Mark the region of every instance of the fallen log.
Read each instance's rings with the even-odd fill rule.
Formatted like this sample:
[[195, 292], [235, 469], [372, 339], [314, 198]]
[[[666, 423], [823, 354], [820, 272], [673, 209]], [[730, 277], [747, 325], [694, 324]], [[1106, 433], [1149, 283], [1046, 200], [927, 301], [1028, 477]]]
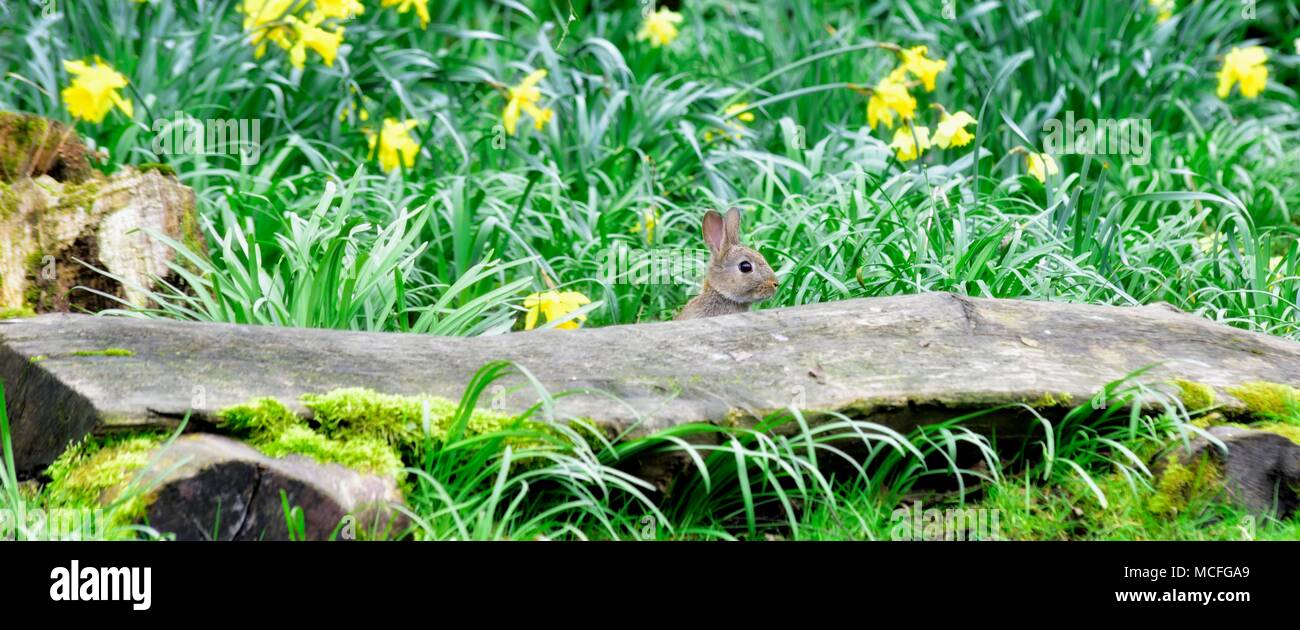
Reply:
[[[185, 435], [165, 449], [158, 459], [149, 482], [148, 523], [157, 530], [175, 535], [177, 540], [289, 540], [282, 500], [301, 509], [302, 530], [295, 534], [309, 540], [354, 539], [358, 530], [370, 537], [406, 528], [405, 518], [388, 506], [402, 502], [394, 480], [361, 473], [337, 464], [319, 463], [301, 455], [274, 459], [239, 441], [217, 435]], [[352, 517], [351, 529], [336, 530], [348, 515]]]
[[[1083, 404], [1107, 384], [1148, 366], [1146, 381], [1184, 379], [1212, 387], [1226, 412], [1244, 408], [1227, 390], [1253, 380], [1300, 384], [1300, 343], [1228, 327], [1163, 306], [1122, 307], [974, 298], [931, 292], [918, 295], [849, 300], [697, 320], [617, 326], [573, 331], [543, 330], [489, 337], [463, 338], [262, 327], [54, 314], [0, 322], [0, 378], [6, 386], [17, 467], [30, 473], [44, 467], [70, 443], [87, 433], [173, 425], [189, 411], [200, 425], [225, 407], [268, 395], [309, 416], [298, 397], [344, 387], [365, 387], [391, 394], [433, 394], [458, 400], [475, 370], [490, 360], [510, 360], [532, 373], [550, 392], [581, 391], [557, 400], [556, 412], [636, 435], [688, 422], [747, 423], [793, 404], [808, 410], [836, 411], [902, 429], [1017, 401], [1051, 413]], [[498, 400], [504, 410], [521, 410], [537, 402], [537, 394], [517, 375], [509, 378]], [[974, 429], [1014, 434], [1030, 427], [1029, 415], [1011, 411], [983, 417]]]

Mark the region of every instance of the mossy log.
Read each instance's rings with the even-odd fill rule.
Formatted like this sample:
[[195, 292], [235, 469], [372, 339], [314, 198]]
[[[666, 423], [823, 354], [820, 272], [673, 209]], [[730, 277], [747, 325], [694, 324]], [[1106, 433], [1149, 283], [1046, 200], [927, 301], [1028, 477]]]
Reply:
[[[175, 252], [149, 231], [192, 245], [202, 254], [207, 253], [198, 229], [194, 192], [174, 178], [156, 170], [143, 172], [127, 167], [108, 177], [88, 167], [85, 147], [70, 128], [38, 117], [0, 112], [0, 245], [0, 311], [21, 312], [67, 311], [78, 308], [94, 311], [122, 305], [116, 300], [142, 306], [158, 279], [173, 275], [168, 264], [176, 260]], [[121, 279], [114, 279], [92, 267]]]
[[[89, 432], [172, 426], [189, 411], [198, 427], [226, 407], [269, 395], [310, 417], [299, 396], [347, 387], [365, 387], [389, 394], [430, 394], [458, 400], [474, 372], [490, 360], [511, 360], [525, 368], [553, 393], [578, 390], [555, 401], [560, 416], [583, 417], [633, 436], [684, 423], [744, 424], [795, 404], [816, 421], [818, 411], [835, 411], [902, 429], [1011, 403], [1022, 403], [1050, 416], [1084, 403], [1110, 383], [1146, 367], [1143, 382], [1191, 381], [1212, 389], [1225, 412], [1245, 410], [1229, 389], [1255, 381], [1300, 384], [1300, 343], [1228, 327], [1164, 306], [1120, 307], [962, 297], [942, 292], [917, 295], [849, 300], [704, 319], [564, 331], [543, 330], [488, 337], [462, 338], [210, 324], [53, 314], [0, 322], [0, 378], [5, 383], [18, 467], [38, 472], [72, 441]], [[519, 375], [491, 387], [480, 404], [518, 411], [536, 403], [539, 397]], [[981, 416], [968, 426], [1003, 436], [1023, 435], [1034, 420], [1022, 407]], [[131, 354], [85, 352], [119, 348]]]
[[[242, 442], [221, 436], [200, 434], [183, 436], [162, 451], [151, 470], [146, 510], [149, 525], [160, 531], [172, 533], [179, 540], [284, 540], [290, 538], [283, 502], [302, 511], [302, 530], [293, 534], [309, 540], [372, 538], [403, 531], [408, 524], [404, 516], [390, 507], [402, 501], [393, 479], [361, 473], [337, 464], [316, 462], [304, 456], [268, 457]], [[352, 516], [350, 527], [343, 517]]]
[[[1295, 513], [1300, 501], [1300, 445], [1283, 435], [1263, 430], [1229, 426], [1213, 426], [1207, 432], [1221, 444], [1213, 444], [1204, 437], [1197, 438], [1185, 448], [1181, 447], [1174, 452], [1182, 466], [1193, 466], [1203, 457], [1210, 457], [1219, 468], [1225, 491], [1229, 500], [1255, 514], [1271, 514], [1284, 519]], [[1162, 465], [1160, 473], [1166, 473], [1167, 465]]]

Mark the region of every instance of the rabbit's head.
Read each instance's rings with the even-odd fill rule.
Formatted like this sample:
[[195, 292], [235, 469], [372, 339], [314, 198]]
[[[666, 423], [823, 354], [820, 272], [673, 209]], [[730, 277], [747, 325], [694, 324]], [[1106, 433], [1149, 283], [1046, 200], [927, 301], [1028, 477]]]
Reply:
[[741, 245], [739, 241], [740, 213], [738, 208], [731, 208], [724, 216], [714, 211], [708, 211], [703, 218], [703, 235], [712, 255], [706, 279], [707, 286], [729, 300], [746, 305], [773, 297], [778, 284], [774, 271], [760, 253]]

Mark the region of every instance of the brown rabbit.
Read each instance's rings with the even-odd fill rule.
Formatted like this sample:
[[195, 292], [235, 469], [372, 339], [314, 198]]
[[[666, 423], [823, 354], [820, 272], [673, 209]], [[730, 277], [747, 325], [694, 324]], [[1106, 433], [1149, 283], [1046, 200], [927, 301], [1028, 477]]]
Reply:
[[711, 260], [699, 295], [686, 304], [674, 320], [682, 320], [738, 313], [748, 311], [751, 304], [772, 297], [778, 285], [775, 273], [761, 254], [739, 244], [740, 210], [732, 207], [724, 217], [714, 211], [708, 211], [703, 218], [703, 235], [711, 253]]

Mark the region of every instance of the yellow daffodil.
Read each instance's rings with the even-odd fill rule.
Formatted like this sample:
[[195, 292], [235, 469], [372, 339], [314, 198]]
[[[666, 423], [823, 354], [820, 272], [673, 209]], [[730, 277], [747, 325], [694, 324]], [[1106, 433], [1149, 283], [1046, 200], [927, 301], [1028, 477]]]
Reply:
[[1254, 99], [1266, 86], [1268, 75], [1267, 65], [1268, 55], [1263, 47], [1253, 46], [1243, 49], [1234, 47], [1225, 58], [1223, 67], [1218, 74], [1219, 84], [1217, 94], [1222, 99], [1227, 99], [1235, 83], [1240, 83], [1241, 94], [1248, 98]]
[[304, 21], [292, 16], [287, 18], [294, 30], [294, 41], [290, 51], [290, 62], [296, 68], [303, 68], [306, 60], [306, 49], [310, 48], [321, 57], [326, 66], [332, 66], [337, 55], [337, 51], [343, 40], [343, 28], [339, 27], [333, 32], [322, 29], [319, 25], [324, 18], [318, 14], [308, 15], [308, 20]]
[[1163, 23], [1171, 18], [1176, 7], [1176, 0], [1149, 0], [1149, 5], [1158, 11], [1157, 20], [1158, 23]]
[[653, 242], [655, 228], [657, 224], [658, 216], [654, 209], [648, 209], [643, 216], [643, 220], [637, 223], [631, 230], [632, 233], [640, 233], [644, 231], [647, 242]]
[[741, 122], [747, 123], [755, 121], [755, 116], [753, 112], [749, 110], [749, 103], [745, 102], [740, 102], [727, 107], [724, 111], [725, 118], [733, 118]]
[[419, 151], [419, 146], [411, 136], [410, 131], [419, 125], [417, 121], [408, 119], [404, 123], [392, 118], [385, 118], [382, 131], [376, 136], [373, 131], [367, 130], [370, 157], [374, 158], [377, 152], [381, 168], [386, 172], [396, 170], [400, 165], [411, 168]]
[[537, 86], [540, 81], [547, 76], [547, 70], [540, 69], [528, 74], [520, 84], [509, 89], [509, 96], [507, 104], [502, 114], [503, 123], [507, 134], [514, 135], [516, 131], [518, 122], [523, 113], [527, 113], [534, 121], [535, 128], [540, 131], [554, 116], [553, 110], [549, 108], [541, 109], [537, 105], [541, 98], [541, 92]]
[[[539, 293], [532, 293], [524, 299], [523, 306], [528, 310], [525, 319], [525, 330], [532, 330], [537, 326], [539, 314], [544, 315], [547, 322], [555, 321], [564, 317], [586, 304], [590, 304], [590, 299], [581, 293], [572, 291], [561, 292], [552, 290]], [[557, 325], [556, 328], [567, 330], [577, 329], [586, 318], [586, 314], [581, 314], [572, 319]]]
[[315, 0], [315, 13], [326, 19], [347, 19], [364, 14], [365, 8], [363, 4], [358, 0]]
[[896, 157], [901, 162], [908, 162], [918, 159], [923, 152], [931, 147], [930, 132], [928, 128], [923, 126], [919, 127], [904, 126], [895, 131], [893, 140], [889, 146], [896, 151]]
[[659, 10], [646, 16], [637, 37], [637, 41], [649, 40], [652, 47], [656, 48], [670, 44], [678, 35], [676, 24], [680, 24], [683, 20], [682, 15], [665, 8], [660, 8]]
[[285, 19], [291, 16], [291, 11], [296, 0], [243, 0], [236, 10], [244, 14], [243, 28], [250, 36], [250, 42], [255, 48], [255, 57], [259, 58], [263, 56], [269, 43], [274, 43], [286, 50], [292, 47], [293, 26]]
[[940, 122], [937, 126], [933, 139], [934, 144], [942, 148], [961, 147], [967, 145], [974, 139], [974, 135], [967, 131], [964, 127], [977, 123], [976, 119], [965, 111], [959, 111], [954, 114], [943, 113]]
[[420, 21], [422, 28], [426, 28], [430, 21], [430, 16], [427, 5], [427, 0], [382, 0], [381, 7], [390, 7], [397, 6], [397, 13], [404, 14], [414, 9]]
[[92, 66], [83, 61], [67, 60], [63, 61], [64, 68], [73, 77], [70, 85], [62, 90], [62, 99], [71, 116], [97, 124], [103, 121], [109, 111], [115, 106], [129, 118], [133, 116], [133, 105], [117, 91], [127, 86], [127, 78], [97, 58]]
[[1045, 183], [1048, 176], [1059, 174], [1059, 166], [1052, 156], [1046, 153], [1029, 153], [1027, 156], [1027, 169], [1030, 174], [1041, 182]]
[[923, 83], [927, 92], [931, 92], [935, 90], [937, 75], [945, 70], [948, 64], [946, 60], [937, 60], [926, 58], [928, 47], [923, 45], [903, 50], [901, 54], [904, 68]]
[[[723, 132], [720, 136], [727, 137], [729, 136], [738, 141], [743, 139], [744, 123], [753, 122], [756, 118], [753, 112], [749, 110], [749, 103], [745, 102], [740, 102], [727, 107], [724, 111], [724, 118], [728, 119], [728, 125], [732, 131], [728, 132]], [[706, 131], [704, 135], [706, 141], [712, 141], [716, 134], [712, 131]]]
[[911, 96], [904, 81], [905, 68], [900, 67], [878, 82], [871, 90], [871, 96], [868, 103], [868, 123], [873, 130], [881, 121], [889, 128], [893, 129], [895, 113], [905, 121], [913, 118], [917, 104], [915, 98]]

